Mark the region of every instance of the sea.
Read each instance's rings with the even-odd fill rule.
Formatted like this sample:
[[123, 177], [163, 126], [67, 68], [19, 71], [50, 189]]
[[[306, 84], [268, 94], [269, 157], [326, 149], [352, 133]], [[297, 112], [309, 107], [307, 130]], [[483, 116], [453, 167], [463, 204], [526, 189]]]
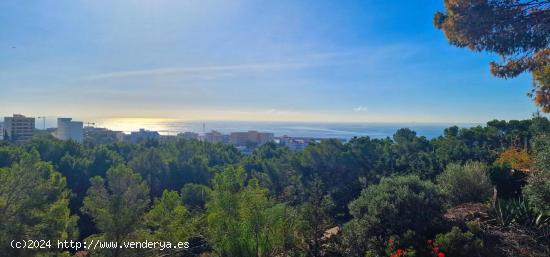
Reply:
[[480, 125], [476, 123], [368, 123], [337, 123], [293, 122], [262, 122], [240, 121], [160, 121], [156, 120], [148, 121], [103, 120], [95, 124], [97, 126], [128, 133], [142, 129], [158, 131], [161, 135], [175, 135], [179, 133], [186, 132], [204, 133], [214, 130], [226, 134], [236, 132], [253, 130], [273, 133], [276, 137], [285, 135], [293, 137], [321, 138], [332, 138], [348, 140], [354, 137], [368, 136], [372, 138], [381, 138], [392, 137], [395, 132], [401, 128], [408, 128], [414, 131], [419, 135], [431, 139], [442, 135], [445, 128], [455, 125], [461, 127], [470, 127]]

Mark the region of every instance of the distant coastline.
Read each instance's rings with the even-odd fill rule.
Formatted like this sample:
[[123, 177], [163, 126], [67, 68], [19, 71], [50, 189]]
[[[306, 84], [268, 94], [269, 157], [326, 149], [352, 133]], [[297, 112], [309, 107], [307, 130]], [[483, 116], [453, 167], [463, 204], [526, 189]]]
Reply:
[[478, 123], [368, 123], [336, 123], [328, 122], [324, 123], [318, 122], [271, 122], [239, 121], [181, 121], [132, 123], [118, 121], [100, 120], [95, 122], [97, 127], [105, 127], [109, 129], [122, 131], [126, 133], [138, 130], [141, 128], [157, 131], [163, 135], [174, 135], [184, 132], [193, 132], [200, 133], [215, 130], [225, 134], [232, 132], [254, 130], [273, 133], [277, 136], [281, 136], [286, 135], [296, 137], [328, 138], [349, 139], [354, 137], [367, 136], [373, 138], [380, 138], [391, 137], [399, 128], [409, 128], [417, 132], [418, 136], [424, 136], [428, 138], [434, 138], [442, 135], [444, 129], [455, 125], [461, 127], [470, 127], [483, 124]]
[[[277, 137], [285, 136], [311, 138], [332, 138], [348, 140], [354, 137], [368, 136], [372, 138], [381, 138], [392, 137], [396, 130], [403, 128], [408, 128], [413, 130], [420, 136], [424, 136], [429, 139], [437, 137], [443, 134], [445, 128], [453, 126], [463, 127], [467, 128], [486, 124], [484, 123], [467, 123], [459, 122], [455, 123], [447, 122], [308, 122], [286, 121], [186, 121], [154, 119], [133, 120], [131, 119], [114, 119], [110, 118], [102, 119], [83, 119], [75, 118], [75, 120], [83, 121], [85, 126], [91, 126], [110, 129], [110, 130], [121, 131], [127, 134], [133, 131], [137, 131], [142, 128], [148, 130], [156, 131], [163, 135], [177, 135], [178, 133], [189, 132], [202, 133], [214, 130], [226, 134], [233, 132], [237, 132], [253, 130], [272, 133]], [[36, 121], [36, 128], [40, 129], [44, 128], [55, 128], [57, 125], [57, 117], [52, 116], [48, 116], [44, 124], [41, 119]]]

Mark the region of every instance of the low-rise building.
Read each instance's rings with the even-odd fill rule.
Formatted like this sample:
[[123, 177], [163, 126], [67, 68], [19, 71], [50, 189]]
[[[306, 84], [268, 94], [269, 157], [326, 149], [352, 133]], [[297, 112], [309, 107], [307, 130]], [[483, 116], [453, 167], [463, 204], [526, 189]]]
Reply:
[[15, 114], [11, 117], [4, 117], [4, 125], [5, 139], [16, 143], [23, 142], [29, 140], [33, 137], [35, 129], [35, 118], [27, 117], [19, 114]]
[[313, 139], [299, 138], [295, 138], [285, 135], [279, 138], [279, 143], [284, 146], [288, 147], [291, 150], [297, 151], [301, 151], [305, 149], [310, 142], [313, 142]]
[[57, 139], [64, 140], [73, 140], [80, 143], [83, 142], [84, 135], [83, 128], [83, 122], [72, 121], [72, 118], [57, 118], [57, 129], [55, 135]]
[[177, 138], [181, 138], [191, 140], [197, 140], [199, 139], [199, 135], [198, 133], [190, 132], [183, 132], [185, 133], [181, 133], [177, 134]]
[[100, 144], [108, 144], [118, 142], [122, 142], [124, 139], [124, 133], [120, 131], [114, 131], [104, 128], [100, 128], [88, 126], [89, 127], [84, 127], [84, 136], [85, 140], [95, 143]]

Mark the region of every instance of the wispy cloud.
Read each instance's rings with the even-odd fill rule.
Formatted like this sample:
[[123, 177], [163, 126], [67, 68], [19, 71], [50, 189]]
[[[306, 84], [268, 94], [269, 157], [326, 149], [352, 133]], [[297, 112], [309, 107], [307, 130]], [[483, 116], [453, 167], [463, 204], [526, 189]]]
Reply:
[[358, 106], [352, 109], [356, 112], [367, 112], [368, 108], [367, 110], [367, 107], [363, 106]]
[[167, 67], [151, 69], [137, 70], [132, 70], [97, 74], [85, 77], [85, 79], [92, 80], [97, 80], [117, 78], [121, 78], [143, 76], [148, 76], [169, 75], [173, 74], [190, 75], [194, 76], [196, 75], [212, 73], [220, 73], [225, 74], [229, 72], [263, 71], [268, 70], [294, 68], [299, 68], [311, 66], [311, 64], [300, 63], [280, 64], [272, 63], [274, 64], [258, 64], [236, 65], [214, 66], [186, 67]]
[[136, 70], [127, 70], [95, 74], [83, 77], [84, 80], [102, 80], [120, 78], [124, 78], [148, 76], [179, 75], [197, 79], [210, 79], [220, 77], [224, 77], [241, 74], [279, 70], [294, 70], [308, 68], [312, 67], [338, 64], [342, 62], [341, 58], [351, 55], [351, 52], [329, 52], [325, 53], [317, 53], [297, 58], [290, 58], [289, 61], [249, 63], [243, 64], [222, 65], [202, 66], [178, 66]]
[[273, 109], [269, 109], [265, 112], [268, 114], [273, 115], [283, 115], [296, 114], [300, 114], [300, 112], [291, 111], [287, 110]]
[[353, 49], [349, 49], [344, 51], [334, 51], [310, 53], [302, 56], [289, 56], [286, 60], [282, 60], [263, 62], [242, 63], [223, 65], [194, 66], [190, 65], [184, 66], [177, 66], [159, 67], [148, 69], [126, 70], [117, 71], [94, 74], [80, 78], [82, 80], [92, 81], [124, 78], [177, 75], [183, 78], [203, 80], [216, 79], [241, 75], [252, 74], [261, 72], [291, 70], [297, 70], [325, 66], [342, 65], [349, 64], [360, 65], [367, 69], [374, 64], [378, 68], [382, 64], [396, 58], [401, 60], [418, 51], [409, 45], [387, 45], [382, 46]]

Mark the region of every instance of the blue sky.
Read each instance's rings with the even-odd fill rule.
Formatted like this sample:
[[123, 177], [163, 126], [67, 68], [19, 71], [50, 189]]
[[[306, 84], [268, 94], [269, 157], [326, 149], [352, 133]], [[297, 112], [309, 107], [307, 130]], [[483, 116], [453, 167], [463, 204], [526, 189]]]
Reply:
[[230, 1], [190, 0], [54, 0], [34, 1], [2, 0], [0, 4], [0, 104], [0, 114], [22, 113], [33, 116], [68, 116], [86, 120], [106, 118], [156, 118], [194, 120], [254, 120], [384, 122], [480, 122], [495, 118], [504, 119], [527, 119], [536, 109], [526, 95], [532, 86], [530, 76], [525, 74], [516, 79], [504, 80], [492, 77], [489, 72], [488, 62], [499, 58], [489, 54], [475, 53], [450, 46], [442, 33], [432, 26], [433, 12], [442, 9], [442, 0], [393, 1], [377, 0], [350, 1], [294, 0], [262, 1], [234, 0]]

